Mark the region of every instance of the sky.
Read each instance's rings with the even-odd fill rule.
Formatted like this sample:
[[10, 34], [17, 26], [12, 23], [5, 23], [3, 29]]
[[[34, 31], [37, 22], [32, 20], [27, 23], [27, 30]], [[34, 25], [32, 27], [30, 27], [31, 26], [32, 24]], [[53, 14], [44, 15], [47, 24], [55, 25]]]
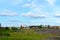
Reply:
[[40, 24], [45, 25], [59, 25], [60, 27], [60, 0], [0, 0], [0, 22], [2, 25], [3, 26], [14, 26], [27, 25], [42, 25]]

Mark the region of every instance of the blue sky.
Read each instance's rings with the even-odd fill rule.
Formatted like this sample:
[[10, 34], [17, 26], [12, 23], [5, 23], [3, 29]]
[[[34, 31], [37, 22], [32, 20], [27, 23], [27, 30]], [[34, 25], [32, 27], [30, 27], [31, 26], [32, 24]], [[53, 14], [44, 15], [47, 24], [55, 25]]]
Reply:
[[27, 25], [41, 25], [39, 24], [48, 25], [59, 25], [60, 27], [60, 0], [0, 0], [0, 22], [2, 25], [3, 26], [14, 26]]

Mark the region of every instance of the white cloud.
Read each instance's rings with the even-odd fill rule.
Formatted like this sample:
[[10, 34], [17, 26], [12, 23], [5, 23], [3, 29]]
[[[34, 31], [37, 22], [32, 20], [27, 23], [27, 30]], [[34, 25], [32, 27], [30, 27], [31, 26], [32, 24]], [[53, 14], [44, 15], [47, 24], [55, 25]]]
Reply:
[[26, 13], [21, 14], [24, 16], [35, 18], [45, 18], [46, 16], [45, 17], [46, 13], [48, 17], [48, 15], [46, 11], [45, 13], [43, 9], [46, 7], [46, 6], [39, 4], [38, 5], [36, 0], [34, 1], [29, 2], [31, 3], [26, 3], [22, 6], [24, 7], [28, 7], [32, 9], [30, 10]]
[[27, 12], [29, 13], [23, 13], [22, 16], [29, 17], [35, 16], [36, 15], [31, 12]]
[[60, 17], [60, 11], [55, 11], [55, 17]]
[[[32, 1], [33, 0], [11, 0], [12, 2], [10, 3], [14, 6], [25, 3], [24, 7], [25, 5], [28, 6], [27, 2], [28, 3]], [[34, 1], [35, 1], [36, 0], [34, 0]]]
[[0, 16], [16, 16], [17, 14], [17, 13], [7, 10], [2, 10], [4, 11], [0, 12]]
[[[12, 2], [11, 1], [12, 5], [16, 6], [17, 5], [22, 4], [26, 1], [26, 2], [30, 2], [31, 0], [11, 0]], [[24, 4], [27, 5], [29, 4]]]
[[37, 14], [30, 12], [26, 13], [23, 13], [22, 16], [26, 17], [37, 18], [45, 18], [47, 16], [43, 15]]
[[24, 7], [30, 7], [31, 5], [32, 4], [27, 4], [27, 3], [22, 6]]
[[34, 1], [29, 0], [27, 1], [32, 1], [28, 3], [28, 2], [23, 5], [23, 7], [29, 7], [33, 8], [36, 7], [36, 2], [37, 4], [36, 0], [32, 0]]
[[55, 14], [56, 17], [60, 17], [60, 12], [59, 14]]
[[46, 0], [49, 4], [53, 6], [56, 0]]
[[34, 12], [39, 14], [40, 13], [44, 10], [42, 10], [45, 6], [44, 5], [40, 5], [38, 4], [37, 6], [37, 1], [36, 0], [34, 1], [30, 2], [32, 3], [27, 3], [22, 6], [24, 7], [28, 7], [32, 9], [28, 12]]

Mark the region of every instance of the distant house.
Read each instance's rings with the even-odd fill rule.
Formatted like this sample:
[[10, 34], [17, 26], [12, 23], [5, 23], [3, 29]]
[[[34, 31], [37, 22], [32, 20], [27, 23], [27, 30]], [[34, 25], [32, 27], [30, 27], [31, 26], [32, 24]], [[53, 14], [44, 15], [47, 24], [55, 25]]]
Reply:
[[54, 29], [60, 29], [60, 26], [53, 26]]
[[28, 26], [23, 25], [20, 26], [21, 29], [24, 29]]

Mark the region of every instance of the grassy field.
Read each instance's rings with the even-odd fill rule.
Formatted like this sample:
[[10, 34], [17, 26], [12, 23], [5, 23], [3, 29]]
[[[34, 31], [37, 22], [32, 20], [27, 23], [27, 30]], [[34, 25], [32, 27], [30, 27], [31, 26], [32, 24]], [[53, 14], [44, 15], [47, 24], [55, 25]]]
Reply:
[[24, 30], [20, 30], [20, 32], [14, 32], [4, 31], [7, 32], [11, 35], [9, 36], [0, 36], [0, 40], [42, 40], [50, 36], [53, 36], [50, 34], [41, 34], [34, 31], [36, 30], [28, 29], [22, 29]]

